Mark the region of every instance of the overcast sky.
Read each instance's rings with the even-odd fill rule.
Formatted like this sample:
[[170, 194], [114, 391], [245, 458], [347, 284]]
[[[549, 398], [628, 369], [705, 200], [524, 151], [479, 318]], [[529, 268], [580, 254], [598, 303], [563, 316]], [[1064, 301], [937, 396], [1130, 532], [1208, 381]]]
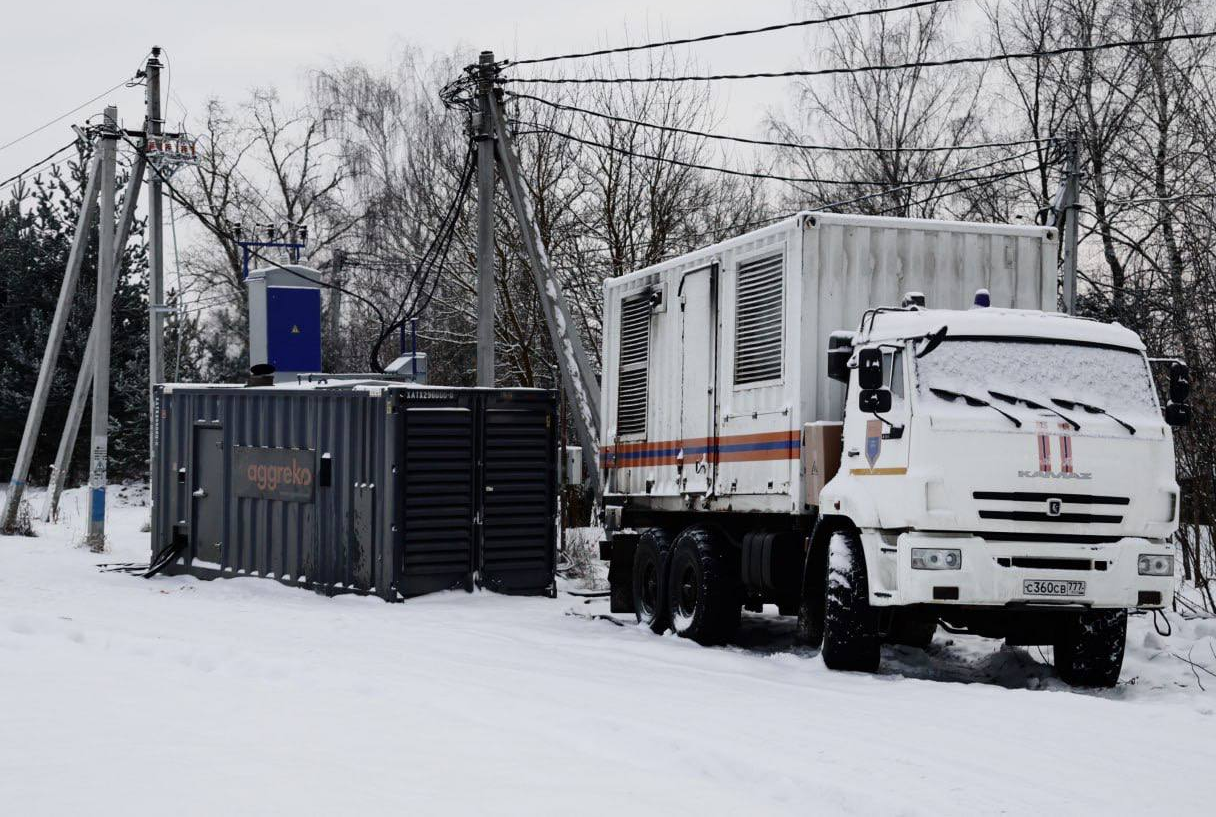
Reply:
[[[166, 49], [171, 67], [170, 123], [180, 120], [182, 106], [195, 116], [210, 95], [237, 101], [255, 86], [276, 86], [286, 99], [301, 98], [309, 68], [357, 59], [378, 63], [406, 43], [436, 52], [447, 52], [463, 44], [472, 52], [489, 47], [502, 57], [538, 56], [667, 36], [679, 37], [785, 21], [797, 17], [805, 6], [797, 0], [753, 0], [749, 3], [682, 0], [619, 0], [585, 3], [545, 0], [386, 3], [369, 0], [210, 0], [181, 3], [101, 3], [83, 0], [37, 0], [31, 3], [6, 3], [0, 62], [5, 114], [0, 119], [0, 146], [59, 115], [135, 73], [153, 43]], [[796, 30], [703, 44], [690, 52], [706, 67], [721, 70], [783, 69], [798, 66], [806, 50], [805, 32]], [[114, 103], [128, 128], [142, 124], [143, 88], [118, 89], [60, 123], [0, 153], [0, 178], [5, 178], [72, 139], [68, 126]], [[783, 80], [721, 84], [719, 91], [730, 129], [755, 132], [766, 107], [782, 103], [786, 90]]]

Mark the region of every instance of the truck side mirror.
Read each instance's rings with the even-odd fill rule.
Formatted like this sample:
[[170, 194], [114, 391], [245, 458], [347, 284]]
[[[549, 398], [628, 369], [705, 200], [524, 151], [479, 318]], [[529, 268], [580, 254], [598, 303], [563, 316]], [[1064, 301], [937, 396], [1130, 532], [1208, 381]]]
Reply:
[[1172, 427], [1181, 427], [1189, 425], [1191, 418], [1191, 411], [1189, 406], [1184, 403], [1168, 402], [1164, 413], [1167, 424]]
[[879, 348], [868, 348], [858, 351], [858, 384], [862, 390], [878, 390], [883, 388], [882, 353]]
[[1189, 368], [1186, 364], [1179, 362], [1174, 362], [1170, 368], [1169, 400], [1174, 403], [1183, 404], [1190, 394], [1191, 386], [1189, 376]]
[[890, 390], [881, 388], [875, 389], [864, 389], [859, 392], [858, 404], [861, 411], [867, 413], [882, 414], [890, 411], [892, 407], [892, 394]]

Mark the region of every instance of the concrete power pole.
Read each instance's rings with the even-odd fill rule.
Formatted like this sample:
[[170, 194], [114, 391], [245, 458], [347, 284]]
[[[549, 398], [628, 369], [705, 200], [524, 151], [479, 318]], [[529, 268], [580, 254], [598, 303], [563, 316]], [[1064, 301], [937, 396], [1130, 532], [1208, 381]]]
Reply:
[[90, 164], [75, 232], [33, 397], [8, 489], [0, 530], [7, 532], [13, 531], [53, 379], [73, 299], [76, 291], [84, 256], [88, 249], [91, 224], [97, 212], [98, 188], [102, 174], [100, 153], [95, 153]]
[[[163, 382], [164, 293], [163, 280], [163, 238], [162, 183], [154, 168], [148, 178], [148, 213], [149, 283], [148, 307], [149, 313], [149, 490], [155, 473], [155, 449], [156, 425], [154, 392], [156, 384]], [[156, 138], [163, 134], [161, 103], [160, 73], [162, 65], [159, 59], [161, 49], [154, 45], [147, 66], [145, 140]]]
[[119, 136], [116, 107], [106, 107], [100, 138], [101, 167], [98, 270], [95, 323], [97, 330], [94, 352], [94, 364], [89, 483], [90, 493], [87, 543], [92, 551], [101, 552], [105, 547], [105, 512], [108, 446], [108, 414], [110, 371], [110, 356], [115, 267], [115, 179], [117, 143]]
[[494, 225], [495, 150], [494, 137], [494, 123], [489, 99], [494, 90], [494, 54], [484, 50], [480, 55], [478, 79], [479, 114], [475, 121], [477, 148], [478, 217], [477, 224], [478, 313], [477, 328], [477, 387], [493, 387], [495, 383], [494, 343], [495, 339], [494, 311], [495, 299], [494, 256], [495, 252]]
[[[78, 435], [86, 403], [92, 386], [98, 329], [95, 314], [80, 366], [71, 404], [52, 470], [42, 517], [47, 523], [57, 519], [58, 505]], [[122, 256], [135, 219], [135, 212], [143, 180], [145, 157], [141, 152], [136, 157], [123, 198], [123, 210], [115, 242], [114, 270], [120, 269]], [[113, 289], [117, 284], [116, 278], [111, 283]]]
[[1062, 262], [1063, 270], [1063, 311], [1070, 315], [1075, 314], [1076, 306], [1077, 257], [1079, 234], [1079, 217], [1080, 205], [1079, 201], [1081, 168], [1081, 142], [1079, 132], [1073, 131], [1068, 134], [1066, 146], [1067, 156], [1067, 164], [1062, 207], [1064, 214], [1064, 226]]

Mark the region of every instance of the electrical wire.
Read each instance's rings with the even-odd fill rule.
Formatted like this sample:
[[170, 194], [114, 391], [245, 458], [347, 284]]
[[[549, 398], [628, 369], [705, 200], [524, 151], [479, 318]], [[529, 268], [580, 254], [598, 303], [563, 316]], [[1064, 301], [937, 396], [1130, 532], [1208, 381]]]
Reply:
[[921, 153], [944, 152], [1021, 146], [1046, 142], [1051, 138], [1034, 138], [995, 142], [919, 147], [874, 147], [815, 144], [757, 139], [677, 127], [619, 116], [555, 102], [529, 94], [511, 93], [509, 97], [534, 101], [552, 108], [617, 122], [649, 128], [665, 132], [684, 134], [696, 137], [754, 145], [813, 151], [876, 153]]
[[68, 111], [28, 132], [0, 146], [0, 152], [34, 135], [59, 122], [110, 93], [129, 84], [133, 78], [128, 78], [118, 83]]
[[[384, 341], [406, 321], [414, 318], [428, 307], [438, 287], [439, 280], [450, 249], [461, 214], [460, 205], [471, 185], [476, 164], [473, 143], [470, 142], [464, 168], [455, 193], [434, 240], [425, 252], [423, 258], [400, 301], [393, 322], [385, 326], [370, 350], [369, 363], [372, 371], [383, 372], [379, 357]], [[431, 286], [425, 297], [419, 298], [426, 290], [427, 278], [431, 278]], [[412, 299], [413, 303], [407, 313], [406, 303]], [[414, 293], [415, 281], [418, 288]]]
[[[744, 171], [713, 165], [708, 165], [643, 153], [581, 137], [551, 128], [546, 128], [536, 123], [521, 123], [539, 129], [544, 132], [586, 145], [614, 152], [634, 158], [666, 163], [678, 166], [742, 177], [783, 182], [794, 184], [816, 184], [850, 186], [883, 186], [891, 183], [886, 181], [846, 180], [815, 177], [799, 177], [749, 171]], [[1007, 157], [973, 167], [961, 172], [984, 169], [1003, 162], [1023, 157], [1037, 151], [1032, 150], [1025, 153]], [[913, 186], [936, 183], [941, 177], [908, 182], [904, 185]], [[959, 179], [964, 182], [972, 179]]]
[[898, 6], [878, 7], [857, 11], [841, 13], [813, 19], [787, 22], [749, 29], [743, 29], [706, 35], [636, 45], [602, 49], [592, 51], [518, 60], [509, 60], [505, 63], [513, 66], [545, 63], [559, 60], [576, 59], [705, 42], [734, 37], [773, 32], [779, 30], [823, 24], [864, 17], [939, 5], [954, 0], [919, 0]]
[[49, 155], [38, 161], [14, 175], [0, 182], [0, 189], [4, 188], [10, 184], [20, 180], [32, 172], [40, 169], [41, 166], [50, 163], [55, 166], [61, 162], [51, 162], [65, 152], [75, 147], [77, 143], [75, 140], [59, 148]]
[[824, 76], [976, 64], [1026, 59], [1037, 59], [1077, 53], [1091, 53], [1106, 50], [1154, 45], [1178, 41], [1190, 41], [1216, 37], [1216, 31], [1207, 31], [1078, 46], [1071, 46], [1045, 50], [1004, 53], [876, 65], [838, 67], [818, 69], [796, 69], [784, 71], [702, 75], [625, 77], [502, 77], [498, 81], [504, 83], [576, 84], [620, 84], [698, 82]]

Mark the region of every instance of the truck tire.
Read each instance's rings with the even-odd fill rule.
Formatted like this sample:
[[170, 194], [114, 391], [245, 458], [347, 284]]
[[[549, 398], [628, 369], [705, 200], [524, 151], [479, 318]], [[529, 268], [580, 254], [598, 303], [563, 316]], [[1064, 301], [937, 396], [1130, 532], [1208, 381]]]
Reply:
[[864, 555], [858, 536], [849, 530], [832, 533], [827, 550], [826, 583], [826, 601], [822, 654], [825, 665], [832, 669], [871, 672], [877, 671], [880, 660], [880, 644], [868, 598], [868, 585]]
[[640, 535], [634, 556], [632, 571], [632, 581], [634, 612], [639, 623], [644, 624], [657, 634], [668, 630], [670, 617], [664, 578], [666, 564], [671, 548], [668, 536], [662, 529], [652, 528], [646, 530]]
[[1072, 686], [1110, 688], [1117, 684], [1123, 661], [1126, 642], [1127, 620], [1126, 609], [1085, 611], [1068, 617], [1057, 635], [1054, 647], [1054, 661], [1058, 676]]
[[737, 567], [728, 552], [705, 527], [692, 526], [682, 531], [673, 544], [668, 589], [673, 630], [679, 635], [705, 645], [721, 644], [730, 640], [739, 627], [743, 601]]
[[823, 642], [826, 595], [827, 561], [827, 548], [820, 542], [812, 545], [808, 551], [799, 603], [797, 628], [795, 632], [795, 641], [801, 645], [813, 648], [820, 648]]

